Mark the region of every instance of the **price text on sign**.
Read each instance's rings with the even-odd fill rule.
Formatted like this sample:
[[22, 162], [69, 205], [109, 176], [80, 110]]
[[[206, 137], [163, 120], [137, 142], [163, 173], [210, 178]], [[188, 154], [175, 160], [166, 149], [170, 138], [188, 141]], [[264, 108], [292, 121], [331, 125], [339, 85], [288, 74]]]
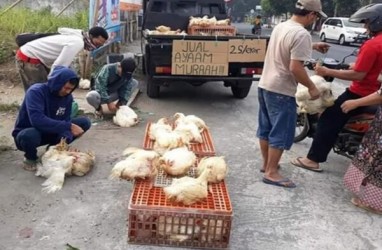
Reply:
[[266, 50], [266, 39], [250, 39], [252, 40], [246, 39], [247, 40], [239, 39], [230, 39], [229, 42], [229, 62], [263, 62], [265, 58]]
[[185, 40], [173, 40], [172, 61], [172, 75], [193, 75], [228, 76], [228, 42], [224, 41], [207, 41]]

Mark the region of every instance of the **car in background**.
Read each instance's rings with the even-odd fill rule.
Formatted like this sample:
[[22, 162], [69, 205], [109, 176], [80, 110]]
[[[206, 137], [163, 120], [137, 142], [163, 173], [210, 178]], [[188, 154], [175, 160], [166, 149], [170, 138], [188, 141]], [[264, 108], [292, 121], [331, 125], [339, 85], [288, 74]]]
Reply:
[[341, 17], [331, 17], [326, 20], [322, 25], [321, 30], [319, 35], [321, 41], [337, 41], [341, 45], [352, 43], [362, 43], [370, 38], [369, 37], [364, 26], [363, 28], [364, 24], [351, 22], [350, 23], [349, 18]]

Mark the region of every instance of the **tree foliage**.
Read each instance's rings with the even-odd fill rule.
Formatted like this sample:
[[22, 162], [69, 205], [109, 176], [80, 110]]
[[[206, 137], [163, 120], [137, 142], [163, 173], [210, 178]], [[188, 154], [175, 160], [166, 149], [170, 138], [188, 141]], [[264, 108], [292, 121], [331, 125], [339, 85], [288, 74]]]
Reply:
[[[376, 0], [321, 0], [324, 12], [329, 16], [349, 16], [357, 10], [362, 6], [370, 3], [370, 1], [378, 1]], [[261, 0], [261, 4], [263, 11], [269, 15], [281, 15], [293, 11], [294, 7], [296, 1], [292, 0]], [[251, 0], [246, 0], [249, 1]]]

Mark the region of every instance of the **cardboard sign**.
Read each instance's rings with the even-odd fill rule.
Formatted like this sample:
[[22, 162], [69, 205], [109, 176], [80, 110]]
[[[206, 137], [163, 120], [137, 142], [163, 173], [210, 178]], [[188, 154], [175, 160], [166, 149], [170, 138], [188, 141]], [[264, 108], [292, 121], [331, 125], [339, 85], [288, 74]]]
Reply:
[[207, 41], [185, 40], [173, 40], [172, 57], [172, 75], [198, 75], [221, 76], [228, 76], [228, 42], [224, 41]]
[[230, 39], [229, 42], [229, 62], [263, 62], [265, 58], [266, 50], [266, 39]]

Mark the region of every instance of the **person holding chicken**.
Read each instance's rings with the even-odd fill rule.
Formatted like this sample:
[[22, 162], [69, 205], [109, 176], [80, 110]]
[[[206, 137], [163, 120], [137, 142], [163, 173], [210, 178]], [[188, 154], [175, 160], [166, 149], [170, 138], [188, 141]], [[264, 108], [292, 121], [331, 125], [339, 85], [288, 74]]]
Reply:
[[115, 113], [120, 106], [126, 105], [133, 91], [138, 85], [138, 81], [132, 78], [132, 75], [136, 68], [136, 63], [134, 58], [129, 57], [124, 59], [120, 62], [104, 65], [96, 76], [94, 89], [87, 94], [86, 99], [89, 104], [94, 107], [96, 116], [102, 117], [103, 113], [102, 104], [106, 104], [110, 112]]
[[295, 96], [298, 82], [309, 88], [309, 93], [312, 99], [317, 99], [320, 94], [314, 83], [312, 82], [304, 68], [303, 62], [311, 58], [312, 47], [321, 52], [326, 52], [329, 46], [325, 43], [318, 43], [312, 44], [311, 36], [305, 28], [313, 23], [321, 16], [326, 17], [325, 12], [323, 14], [320, 0], [298, 0], [295, 6], [294, 14], [291, 19], [276, 26], [271, 36], [266, 54], [262, 76], [259, 83], [258, 93], [259, 107], [257, 138], [258, 136], [263, 162], [261, 172], [265, 173], [263, 179], [264, 183], [283, 187], [292, 188], [296, 186], [291, 180], [282, 176], [278, 171], [279, 162], [284, 150], [289, 150], [293, 143], [296, 121], [297, 117]]
[[37, 83], [32, 85], [27, 91], [19, 112], [12, 135], [14, 139], [17, 149], [24, 152], [25, 159], [23, 163], [23, 169], [30, 171], [36, 171], [38, 160], [37, 151], [37, 147], [44, 145], [57, 145], [64, 137], [69, 144], [81, 136], [91, 127], [91, 123], [89, 119], [85, 117], [79, 117], [71, 119], [71, 113], [73, 98], [72, 93], [79, 84], [79, 78], [74, 71], [66, 67], [58, 66], [52, 71], [51, 75], [48, 79], [47, 83]]

